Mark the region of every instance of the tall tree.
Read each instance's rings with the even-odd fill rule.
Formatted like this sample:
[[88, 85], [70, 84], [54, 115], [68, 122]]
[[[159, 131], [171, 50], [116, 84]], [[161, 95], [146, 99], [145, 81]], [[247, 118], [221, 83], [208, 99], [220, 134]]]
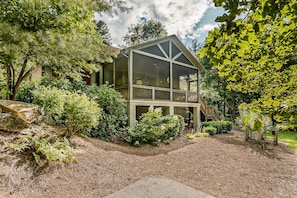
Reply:
[[101, 36], [103, 40], [104, 44], [111, 45], [111, 37], [108, 26], [107, 25], [104, 21], [100, 20], [96, 22], [96, 32], [101, 35]]
[[48, 66], [52, 68], [55, 73], [62, 75], [68, 75], [73, 78], [77, 78], [81, 77], [83, 71], [92, 71], [96, 69], [96, 64], [90, 64], [90, 63], [110, 61], [113, 54], [111, 50], [104, 45], [100, 36], [95, 31], [96, 27], [93, 21], [94, 11], [101, 12], [113, 12], [108, 2], [118, 2], [117, 6], [124, 7], [124, 4], [116, 0], [111, 1], [103, 0], [75, 0], [69, 1], [41, 0], [27, 0], [23, 1], [15, 0], [1, 0], [0, 5], [0, 67], [6, 71], [5, 76], [7, 87], [7, 98], [14, 100], [20, 86], [24, 79], [28, 78], [36, 66]]
[[130, 46], [139, 44], [148, 41], [163, 37], [167, 35], [167, 31], [164, 26], [161, 22], [156, 20], [151, 19], [149, 20], [145, 20], [140, 23], [131, 25], [128, 29], [128, 33], [124, 36], [124, 42], [125, 40], [127, 46]]
[[216, 19], [223, 24], [209, 33], [204, 48], [199, 55], [209, 57], [211, 61], [218, 69], [220, 76], [225, 77], [227, 81], [227, 87], [232, 90], [244, 93], [257, 95], [257, 99], [252, 102], [250, 106], [253, 110], [258, 111], [269, 116], [280, 123], [285, 124], [293, 128], [297, 126], [297, 104], [296, 100], [297, 96], [297, 45], [297, 19], [296, 15], [297, 11], [297, 2], [294, 0], [280, 0], [276, 1], [272, 0], [237, 0], [233, 1], [221, 0], [215, 0], [216, 6], [222, 6], [229, 12]]

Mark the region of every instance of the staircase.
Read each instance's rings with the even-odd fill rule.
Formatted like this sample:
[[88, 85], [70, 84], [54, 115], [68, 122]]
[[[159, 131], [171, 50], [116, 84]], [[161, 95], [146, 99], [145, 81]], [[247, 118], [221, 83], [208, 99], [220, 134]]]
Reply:
[[216, 109], [212, 106], [208, 106], [205, 100], [200, 96], [200, 109], [203, 114], [205, 118], [205, 121], [209, 121], [213, 120], [216, 121], [221, 119]]

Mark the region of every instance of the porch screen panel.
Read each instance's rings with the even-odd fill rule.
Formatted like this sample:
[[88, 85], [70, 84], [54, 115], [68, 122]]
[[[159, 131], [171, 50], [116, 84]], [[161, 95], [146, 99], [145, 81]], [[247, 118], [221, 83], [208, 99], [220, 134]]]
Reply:
[[155, 58], [149, 57], [135, 53], [134, 52], [133, 69], [133, 84], [145, 85], [149, 86], [158, 87], [168, 88], [170, 87], [169, 76], [170, 78], [169, 66], [169, 62], [163, 61]]
[[[154, 93], [155, 88], [168, 88], [168, 90], [161, 94], [160, 99], [163, 98], [170, 98], [170, 66], [169, 62], [150, 57], [134, 53], [133, 58], [133, 84], [137, 86], [137, 89], [134, 89], [134, 92], [140, 91], [141, 87], [141, 85], [144, 90], [150, 89], [152, 93], [153, 91], [157, 100], [160, 94], [155, 92]], [[139, 98], [137, 97], [141, 95], [137, 93], [133, 93], [134, 97]]]
[[198, 92], [198, 71], [199, 70], [190, 68], [175, 64], [173, 64], [173, 99], [174, 101], [193, 102], [197, 102]]

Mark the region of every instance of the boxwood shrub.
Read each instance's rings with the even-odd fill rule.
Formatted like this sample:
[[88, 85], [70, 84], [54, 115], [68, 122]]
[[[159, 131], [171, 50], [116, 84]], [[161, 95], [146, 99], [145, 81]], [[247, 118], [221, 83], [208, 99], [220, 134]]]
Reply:
[[215, 133], [226, 133], [231, 131], [232, 129], [233, 123], [230, 121], [210, 121], [206, 122], [202, 122], [202, 127], [204, 128], [210, 126], [211, 126], [217, 129], [217, 132]]
[[212, 126], [208, 126], [204, 127], [204, 132], [210, 134], [208, 135], [213, 135], [217, 133], [217, 128], [216, 128]]

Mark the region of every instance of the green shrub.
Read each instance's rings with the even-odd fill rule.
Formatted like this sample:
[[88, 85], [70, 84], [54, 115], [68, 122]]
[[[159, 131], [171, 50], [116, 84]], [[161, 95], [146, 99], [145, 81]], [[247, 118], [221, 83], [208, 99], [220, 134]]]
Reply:
[[233, 123], [230, 121], [210, 121], [206, 122], [203, 122], [202, 125], [204, 127], [211, 126], [217, 129], [217, 133], [226, 133], [231, 131], [233, 126]]
[[94, 100], [98, 104], [102, 111], [99, 118], [99, 124], [91, 130], [85, 131], [86, 134], [92, 137], [98, 138], [107, 141], [117, 142], [122, 141], [129, 141], [129, 136], [127, 127], [127, 121], [128, 119], [126, 107], [124, 103], [124, 99], [123, 99], [121, 94], [110, 86], [108, 85], [103, 85], [99, 87], [90, 86], [87, 91], [87, 95]]
[[217, 128], [216, 128], [212, 126], [206, 126], [208, 127], [204, 127], [204, 132], [210, 134], [208, 135], [213, 135], [217, 133]]
[[18, 101], [20, 101], [28, 103], [32, 103], [34, 98], [33, 91], [37, 88], [37, 84], [35, 82], [29, 81], [25, 81], [27, 82], [24, 82], [22, 86], [20, 88], [17, 94], [16, 99]]
[[33, 103], [38, 105], [43, 108], [44, 113], [45, 121], [50, 124], [54, 124], [63, 126], [68, 129], [65, 135], [70, 136], [77, 132], [91, 128], [97, 126], [99, 121], [100, 109], [96, 103], [88, 98], [85, 94], [79, 95], [80, 94], [70, 92], [65, 90], [61, 90], [54, 88], [45, 87], [41, 87], [33, 92], [34, 96]]
[[34, 98], [33, 103], [41, 107], [44, 112], [45, 123], [46, 122], [50, 124], [65, 124], [65, 120], [63, 120], [64, 110], [64, 105], [68, 94], [72, 94], [70, 92], [54, 88], [44, 87], [40, 87], [40, 88], [33, 91], [33, 94]]
[[184, 126], [184, 118], [179, 115], [172, 115], [162, 116], [162, 113], [160, 109], [154, 110], [150, 108], [148, 112], [141, 115], [138, 123], [130, 129], [131, 142], [136, 146], [138, 146], [144, 143], [152, 144], [153, 145], [157, 145], [161, 142], [168, 143], [175, 138], [179, 136]]
[[17, 95], [16, 100], [24, 102], [31, 103], [33, 102], [34, 96], [33, 91], [39, 88], [40, 87], [47, 87], [50, 89], [66, 90], [72, 92], [83, 93], [87, 90], [87, 86], [85, 82], [83, 81], [76, 81], [62, 77], [44, 76], [43, 76], [39, 82], [35, 82], [29, 81], [23, 83], [19, 90]]
[[66, 100], [64, 104], [64, 110], [63, 114], [66, 118], [66, 122], [65, 123], [68, 130], [68, 136], [70, 136], [76, 133], [89, 128], [95, 127], [99, 124], [100, 109], [95, 101], [89, 99], [85, 94], [81, 95], [79, 95], [76, 93], [72, 93], [68, 95], [67, 94]]
[[250, 109], [244, 104], [243, 104], [239, 106], [240, 115], [237, 119], [237, 123], [241, 126], [243, 131], [245, 131], [245, 135], [246, 135], [245, 140], [254, 139], [253, 137], [254, 135], [259, 136], [255, 139], [261, 140], [265, 140], [266, 136], [266, 132], [268, 131], [268, 128], [272, 126], [272, 124], [271, 119], [257, 112], [255, 112]]

